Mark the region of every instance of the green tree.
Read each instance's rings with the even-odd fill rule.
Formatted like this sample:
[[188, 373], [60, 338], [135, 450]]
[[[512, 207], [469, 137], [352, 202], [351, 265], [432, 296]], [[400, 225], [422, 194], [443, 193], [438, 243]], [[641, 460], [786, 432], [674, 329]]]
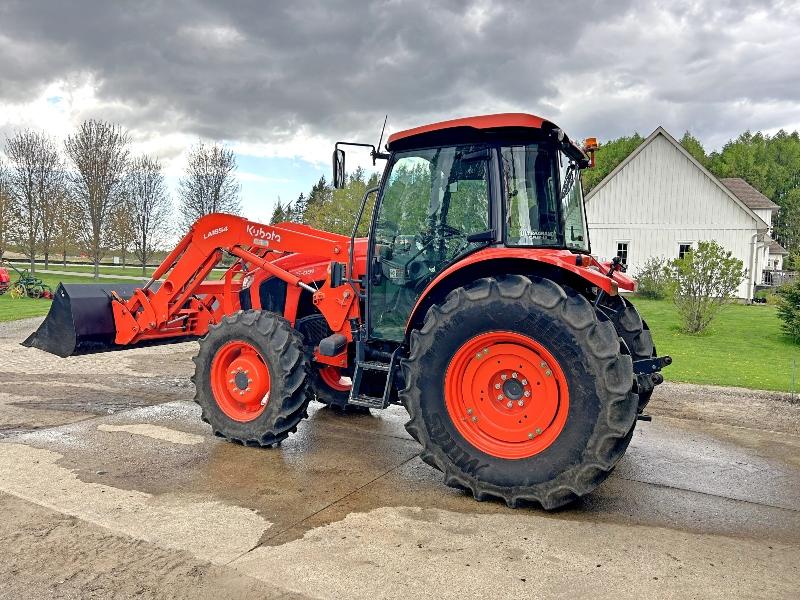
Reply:
[[681, 146], [686, 150], [702, 165], [707, 168], [709, 167], [709, 158], [701, 142], [688, 131], [686, 131], [680, 141]]
[[291, 221], [299, 223], [305, 223], [305, 215], [307, 208], [307, 200], [306, 196], [302, 192], [300, 194], [292, 206]]
[[[359, 168], [347, 178], [347, 183], [343, 189], [334, 190], [327, 186], [323, 178], [314, 187], [309, 196], [304, 222], [313, 227], [323, 230], [346, 235], [350, 235], [356, 218], [358, 214], [365, 191], [378, 185], [378, 174], [374, 173], [367, 177], [363, 169]], [[368, 233], [371, 216], [376, 194], [372, 194], [368, 200], [363, 216], [359, 224], [357, 235], [364, 236]]]
[[592, 169], [585, 169], [582, 173], [582, 181], [584, 192], [586, 195], [615, 168], [631, 154], [644, 140], [642, 136], [635, 132], [632, 136], [626, 137], [622, 137], [612, 140], [600, 145], [595, 156], [596, 166]]
[[282, 205], [280, 198], [278, 198], [273, 209], [269, 224], [273, 225], [279, 223], [287, 221], [286, 207]]
[[796, 132], [788, 133], [782, 130], [772, 136], [759, 132], [754, 134], [748, 131], [725, 144], [720, 152], [712, 153], [710, 157], [710, 166], [712, 173], [719, 177], [738, 177], [745, 180], [781, 207], [776, 219], [773, 219], [774, 235], [790, 252], [800, 251], [800, 221], [798, 217], [800, 198], [797, 191], [800, 186], [800, 135]]
[[635, 276], [637, 283], [637, 293], [645, 298], [658, 299], [666, 298], [670, 293], [672, 286], [672, 282], [669, 261], [664, 257], [650, 257], [637, 272]]
[[712, 321], [722, 307], [732, 299], [745, 275], [742, 261], [734, 257], [731, 251], [727, 250], [714, 241], [700, 241], [696, 249], [688, 253], [681, 259], [672, 260], [670, 268], [675, 287], [674, 301], [683, 322], [684, 329], [687, 333], [694, 334], [704, 331]]
[[781, 287], [777, 291], [778, 300], [777, 307], [777, 313], [782, 322], [782, 328], [784, 332], [796, 342], [800, 342], [800, 278]]
[[307, 199], [307, 207], [309, 208], [320, 205], [330, 200], [332, 193], [332, 189], [327, 183], [324, 174], [312, 188]]

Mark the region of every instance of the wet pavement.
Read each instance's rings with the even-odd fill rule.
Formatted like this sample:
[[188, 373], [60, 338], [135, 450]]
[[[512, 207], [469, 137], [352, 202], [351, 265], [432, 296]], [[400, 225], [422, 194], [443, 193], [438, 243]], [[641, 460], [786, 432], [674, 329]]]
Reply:
[[188, 380], [194, 343], [62, 359], [16, 345], [37, 323], [32, 321], [0, 325], [0, 542], [7, 551], [0, 559], [0, 578], [7, 583], [0, 597], [78, 597], [387, 598], [404, 596], [440, 598], [627, 597], [797, 597], [800, 580], [800, 406], [764, 395], [673, 385], [662, 386], [653, 402], [653, 421], [639, 423], [627, 455], [604, 485], [577, 504], [551, 514], [535, 508], [512, 510], [498, 502], [480, 502], [442, 484], [440, 474], [418, 459], [419, 446], [403, 430], [406, 414], [399, 406], [369, 415], [342, 416], [315, 404], [297, 433], [273, 450], [240, 447], [215, 438], [200, 420]]

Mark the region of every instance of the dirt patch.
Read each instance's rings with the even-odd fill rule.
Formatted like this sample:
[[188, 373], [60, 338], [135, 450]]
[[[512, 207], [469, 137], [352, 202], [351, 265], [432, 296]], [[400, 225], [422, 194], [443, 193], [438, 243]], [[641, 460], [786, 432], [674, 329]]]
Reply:
[[757, 429], [800, 435], [800, 404], [788, 394], [739, 388], [723, 387], [666, 382], [657, 388], [646, 410], [649, 414]]

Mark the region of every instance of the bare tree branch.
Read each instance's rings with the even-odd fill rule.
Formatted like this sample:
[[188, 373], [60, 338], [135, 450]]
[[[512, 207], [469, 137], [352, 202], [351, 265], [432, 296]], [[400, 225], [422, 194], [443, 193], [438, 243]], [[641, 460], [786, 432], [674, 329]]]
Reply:
[[30, 258], [31, 271], [35, 272], [35, 258], [37, 249], [41, 243], [47, 260], [49, 251], [52, 228], [53, 207], [50, 203], [50, 196], [63, 180], [64, 174], [62, 162], [54, 143], [51, 138], [42, 133], [26, 130], [17, 133], [7, 140], [6, 153], [11, 162], [10, 187], [18, 208], [20, 217], [20, 241], [26, 255]]
[[179, 182], [179, 193], [181, 200], [180, 210], [184, 227], [187, 228], [199, 218], [207, 214], [218, 212], [238, 214], [242, 211], [239, 199], [240, 185], [236, 179], [235, 173], [237, 168], [236, 159], [233, 151], [218, 144], [206, 145], [201, 141], [191, 149], [185, 175]]
[[66, 267], [66, 260], [69, 250], [78, 245], [81, 239], [82, 223], [82, 210], [72, 195], [69, 187], [65, 184], [60, 187], [53, 198], [58, 207], [54, 217], [53, 248], [60, 254], [63, 266]]
[[142, 155], [133, 161], [129, 170], [127, 186], [129, 217], [133, 231], [133, 253], [142, 266], [142, 274], [146, 275], [146, 266], [156, 251], [166, 242], [171, 230], [172, 205], [166, 187], [161, 165], [158, 159]]
[[128, 149], [129, 135], [120, 127], [108, 122], [89, 120], [84, 122], [76, 133], [68, 137], [65, 143], [66, 151], [76, 170], [72, 179], [74, 195], [82, 209], [83, 237], [95, 267], [95, 279], [99, 274], [99, 262], [105, 252], [109, 234], [109, 222], [113, 210], [120, 199], [120, 193], [124, 188], [125, 174], [129, 153]]
[[131, 218], [131, 203], [127, 191], [121, 192], [118, 200], [111, 212], [108, 227], [108, 243], [109, 247], [120, 251], [121, 255], [123, 268], [127, 267], [127, 256], [134, 238], [134, 230]]
[[11, 190], [10, 183], [10, 175], [6, 165], [0, 159], [0, 258], [1, 260], [10, 243], [11, 234], [16, 226], [17, 216], [18, 218], [16, 202]]

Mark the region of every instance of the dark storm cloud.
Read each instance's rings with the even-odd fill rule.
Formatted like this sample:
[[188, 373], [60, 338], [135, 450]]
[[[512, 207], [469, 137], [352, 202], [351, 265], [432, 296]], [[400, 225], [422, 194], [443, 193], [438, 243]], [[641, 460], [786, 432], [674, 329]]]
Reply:
[[[750, 125], [720, 121], [748, 114], [732, 106], [772, 101], [798, 103], [797, 74], [800, 49], [784, 39], [786, 25], [800, 26], [800, 16], [792, 4], [738, 1], [719, 6], [719, 2], [507, 2], [426, 1], [372, 2], [154, 2], [2, 2], [0, 12], [0, 101], [20, 102], [37, 95], [53, 80], [92, 78], [99, 97], [117, 107], [103, 114], [146, 136], [175, 131], [221, 139], [280, 143], [301, 129], [331, 137], [375, 131], [386, 112], [396, 127], [496, 108], [540, 112], [582, 129], [611, 136], [643, 127], [645, 133], [663, 121], [711, 135], [731, 135]], [[582, 77], [594, 88], [590, 101], [572, 103], [570, 95], [580, 95]], [[776, 120], [759, 115], [755, 127], [780, 127]], [[762, 15], [752, 30], [737, 29], [745, 18]]]

